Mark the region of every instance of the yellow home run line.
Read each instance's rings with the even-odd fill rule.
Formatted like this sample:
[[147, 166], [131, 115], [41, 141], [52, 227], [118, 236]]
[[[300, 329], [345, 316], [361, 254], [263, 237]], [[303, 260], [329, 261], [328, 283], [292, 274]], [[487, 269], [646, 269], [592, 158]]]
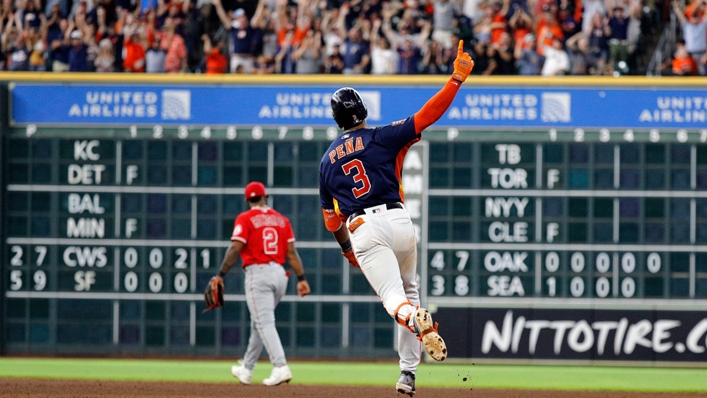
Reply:
[[[178, 74], [174, 75], [162, 74], [94, 73], [48, 73], [26, 72], [0, 72], [0, 81], [11, 82], [44, 82], [75, 83], [114, 83], [123, 84], [127, 83], [168, 84], [217, 84], [280, 85], [284, 84], [297, 85], [349, 85], [358, 86], [362, 85], [385, 86], [416, 86], [439, 85], [448, 80], [448, 76], [406, 75], [379, 76], [345, 75], [246, 75], [228, 74], [222, 75]], [[477, 86], [524, 87], [541, 86], [575, 87], [579, 86], [624, 87], [676, 87], [707, 88], [707, 77], [653, 77], [639, 76], [603, 77], [579, 76], [547, 77], [533, 76], [470, 76], [464, 87], [471, 88]]]

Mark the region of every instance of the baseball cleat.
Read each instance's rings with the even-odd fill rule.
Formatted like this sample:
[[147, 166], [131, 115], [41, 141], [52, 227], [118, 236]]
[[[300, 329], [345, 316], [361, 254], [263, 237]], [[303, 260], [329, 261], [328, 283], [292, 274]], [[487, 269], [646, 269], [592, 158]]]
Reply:
[[415, 394], [416, 390], [415, 385], [415, 375], [408, 371], [402, 371], [400, 376], [396, 384], [396, 389], [398, 393], [402, 394], [406, 394], [411, 397]]
[[423, 308], [417, 308], [413, 314], [413, 326], [416, 333], [424, 348], [431, 357], [437, 361], [443, 361], [447, 355], [447, 349], [444, 341], [438, 332], [438, 325], [432, 321], [431, 316], [427, 310]]
[[287, 383], [292, 379], [292, 374], [288, 366], [286, 365], [279, 367], [274, 367], [269, 378], [264, 379], [263, 384], [267, 386], [275, 386], [280, 384], [284, 382]]
[[242, 366], [232, 366], [231, 371], [232, 375], [238, 379], [242, 384], [251, 385], [252, 371]]

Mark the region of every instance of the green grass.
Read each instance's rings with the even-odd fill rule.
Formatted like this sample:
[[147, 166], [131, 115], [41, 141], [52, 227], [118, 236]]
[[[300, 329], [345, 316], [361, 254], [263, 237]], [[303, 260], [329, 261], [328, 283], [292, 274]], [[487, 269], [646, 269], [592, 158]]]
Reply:
[[[562, 366], [529, 366], [422, 364], [418, 370], [417, 385], [421, 387], [535, 389], [640, 391], [651, 392], [707, 392], [707, 369], [647, 368]], [[99, 359], [0, 358], [0, 377], [114, 380], [215, 382], [235, 382], [229, 372], [233, 362], [218, 360], [214, 361]], [[290, 362], [290, 366], [294, 375], [293, 384], [328, 385], [350, 385], [389, 386], [396, 381], [399, 371], [396, 363]], [[256, 368], [253, 382], [259, 382], [270, 374], [271, 365], [262, 361]]]

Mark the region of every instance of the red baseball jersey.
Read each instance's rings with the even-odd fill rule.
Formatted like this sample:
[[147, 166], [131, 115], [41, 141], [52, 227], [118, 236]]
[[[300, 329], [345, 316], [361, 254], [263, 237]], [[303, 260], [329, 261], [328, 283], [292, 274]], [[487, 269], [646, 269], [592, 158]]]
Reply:
[[284, 216], [269, 207], [257, 207], [240, 214], [235, 221], [231, 241], [236, 240], [246, 244], [241, 251], [242, 263], [243, 267], [253, 264], [265, 264], [273, 261], [279, 264], [285, 263], [288, 244], [295, 241], [290, 221]]

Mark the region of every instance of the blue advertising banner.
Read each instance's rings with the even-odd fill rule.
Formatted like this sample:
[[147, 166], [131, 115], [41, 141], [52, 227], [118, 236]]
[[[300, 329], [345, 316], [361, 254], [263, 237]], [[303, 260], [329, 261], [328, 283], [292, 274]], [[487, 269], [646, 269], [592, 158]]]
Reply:
[[[118, 85], [50, 83], [17, 83], [12, 86], [12, 123], [17, 125], [34, 124], [57, 125], [111, 125], [154, 124], [171, 125], [250, 125], [333, 126], [329, 102], [331, 95], [338, 87], [330, 86], [270, 86]], [[538, 87], [481, 87], [465, 86], [460, 91], [449, 110], [436, 125], [469, 128], [670, 128], [701, 129], [707, 127], [707, 88], [690, 90], [643, 87], [600, 88]], [[358, 88], [368, 106], [370, 125], [388, 124], [414, 114], [440, 87], [391, 86], [383, 87], [363, 86]]]

